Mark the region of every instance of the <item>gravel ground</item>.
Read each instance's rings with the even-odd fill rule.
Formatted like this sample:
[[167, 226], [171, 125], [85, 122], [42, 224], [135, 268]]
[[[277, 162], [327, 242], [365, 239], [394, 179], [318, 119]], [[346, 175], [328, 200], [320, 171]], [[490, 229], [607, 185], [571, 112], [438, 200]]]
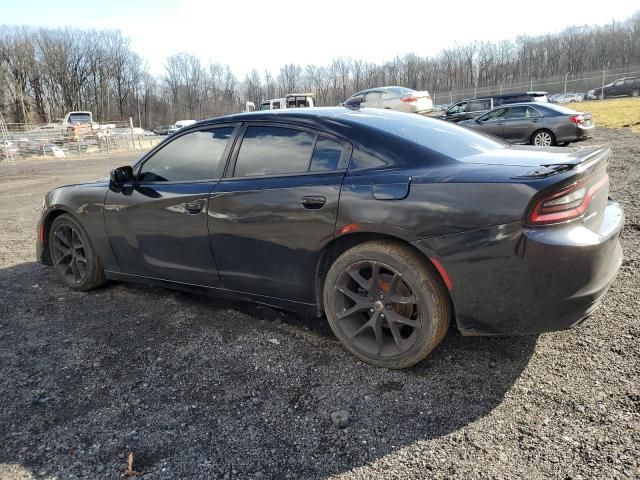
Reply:
[[23, 162], [14, 166], [0, 163], [0, 479], [57, 478], [122, 478], [129, 453], [134, 452], [134, 469], [147, 478], [341, 478], [348, 479], [467, 478], [640, 478], [640, 302], [638, 277], [640, 244], [640, 136], [629, 131], [600, 129], [591, 143], [608, 143], [614, 151], [610, 167], [612, 195], [625, 206], [627, 221], [622, 237], [626, 260], [602, 307], [587, 322], [573, 330], [534, 337], [490, 338], [462, 338], [453, 327], [442, 344], [426, 362], [406, 371], [385, 371], [357, 362], [338, 344], [325, 323], [267, 309], [155, 288], [113, 283], [93, 293], [76, 293], [62, 287], [51, 268], [34, 263], [34, 229], [44, 192], [58, 185], [96, 178], [133, 157], [103, 159]]

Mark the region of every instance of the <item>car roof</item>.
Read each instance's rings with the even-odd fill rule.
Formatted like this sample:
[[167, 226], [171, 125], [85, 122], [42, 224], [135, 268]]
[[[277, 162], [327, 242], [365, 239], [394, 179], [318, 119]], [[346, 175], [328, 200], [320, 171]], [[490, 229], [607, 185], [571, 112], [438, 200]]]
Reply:
[[387, 91], [400, 88], [402, 89], [411, 90], [415, 91], [415, 90], [408, 87], [396, 86], [385, 86], [381, 87], [376, 87], [363, 90], [361, 90], [352, 94], [349, 98], [355, 95], [365, 94], [366, 93], [374, 91]]
[[[208, 125], [213, 125], [225, 123], [254, 122], [262, 122], [291, 123], [312, 128], [319, 128], [326, 132], [334, 134], [349, 140], [353, 139], [357, 141], [360, 132], [366, 130], [370, 132], [373, 126], [367, 124], [367, 120], [386, 119], [395, 122], [410, 121], [414, 114], [410, 114], [381, 109], [364, 109], [341, 107], [304, 107], [300, 108], [269, 110], [259, 110], [234, 114], [202, 120], [193, 125], [185, 127], [185, 131]], [[436, 122], [434, 126], [442, 120], [424, 118], [426, 120]]]

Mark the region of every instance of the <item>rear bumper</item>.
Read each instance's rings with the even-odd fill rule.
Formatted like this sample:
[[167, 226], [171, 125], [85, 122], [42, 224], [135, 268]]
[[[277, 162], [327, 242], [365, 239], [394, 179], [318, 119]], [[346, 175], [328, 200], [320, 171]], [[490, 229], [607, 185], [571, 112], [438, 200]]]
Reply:
[[534, 334], [570, 328], [585, 319], [599, 304], [603, 296], [615, 278], [622, 261], [622, 249], [618, 238], [624, 221], [623, 211], [617, 203], [610, 201], [605, 209], [603, 221], [597, 233], [578, 222], [561, 227], [526, 228], [519, 222], [439, 238], [416, 241], [414, 245], [430, 257], [438, 259], [452, 280], [451, 296], [459, 329], [464, 335], [501, 335]]
[[588, 126], [588, 127], [576, 125], [576, 126], [569, 130], [564, 130], [561, 134], [557, 136], [556, 141], [561, 142], [573, 142], [585, 140], [592, 137], [595, 127], [594, 125]]

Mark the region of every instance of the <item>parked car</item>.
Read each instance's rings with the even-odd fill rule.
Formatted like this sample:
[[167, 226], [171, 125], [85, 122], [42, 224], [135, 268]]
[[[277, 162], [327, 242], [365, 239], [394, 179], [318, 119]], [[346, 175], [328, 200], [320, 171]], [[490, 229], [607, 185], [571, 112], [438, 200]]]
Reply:
[[460, 124], [467, 127], [500, 137], [512, 143], [519, 143], [540, 146], [564, 145], [589, 138], [592, 134], [594, 127], [591, 114], [586, 112], [578, 112], [562, 106], [549, 103], [545, 104], [531, 102], [527, 103], [508, 105], [494, 109], [475, 119], [462, 122]]
[[564, 93], [562, 94], [556, 94], [549, 96], [549, 102], [553, 103], [562, 104], [567, 103], [580, 102], [584, 100], [584, 94], [576, 93]]
[[194, 120], [182, 120], [178, 121], [168, 130], [167, 135], [171, 135], [175, 133], [179, 130], [187, 126], [189, 126], [196, 123], [196, 121]]
[[640, 96], [640, 77], [625, 77], [627, 78], [622, 78], [601, 87], [589, 91], [589, 95], [597, 98], [601, 100], [608, 97], [627, 96], [637, 97]]
[[164, 125], [166, 126], [159, 126], [153, 129], [153, 133], [154, 133], [157, 135], [167, 135], [169, 131], [169, 129], [173, 126], [169, 125]]
[[[276, 98], [267, 100], [263, 100], [260, 104], [260, 110], [272, 110], [292, 108], [311, 108], [315, 106], [313, 93], [290, 93], [281, 98]], [[255, 105], [248, 101], [245, 105], [245, 112], [255, 111]]]
[[476, 118], [499, 105], [526, 102], [536, 102], [543, 103], [548, 102], [547, 92], [526, 92], [524, 93], [516, 93], [488, 96], [464, 100], [456, 103], [449, 107], [439, 118], [449, 121], [456, 122]]
[[335, 335], [351, 353], [371, 364], [391, 368], [409, 367], [427, 356], [443, 339], [453, 318], [463, 335], [529, 334], [569, 328], [581, 322], [594, 310], [616, 274], [623, 258], [618, 236], [624, 223], [621, 207], [608, 197], [608, 148], [596, 146], [578, 150], [551, 151], [517, 146], [426, 116], [371, 109], [320, 108], [244, 113], [202, 121], [171, 136], [132, 165], [114, 169], [109, 181], [60, 187], [46, 194], [37, 232], [37, 256], [43, 263], [53, 265], [61, 281], [75, 290], [90, 290], [110, 279], [127, 280], [252, 301], [320, 316], [324, 312]]
[[419, 113], [426, 113], [433, 110], [433, 103], [428, 91], [416, 91], [409, 88], [394, 86], [373, 88], [355, 93], [343, 103], [344, 106], [354, 108], [373, 108], [393, 110], [398, 112]]

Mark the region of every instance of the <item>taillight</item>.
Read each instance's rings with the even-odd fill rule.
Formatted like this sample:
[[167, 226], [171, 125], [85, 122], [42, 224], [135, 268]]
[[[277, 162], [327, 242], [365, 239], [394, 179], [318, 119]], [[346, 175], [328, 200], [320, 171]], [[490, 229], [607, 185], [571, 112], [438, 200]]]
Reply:
[[408, 97], [403, 97], [400, 99], [404, 102], [412, 103], [417, 101], [417, 98], [412, 96], [406, 96]]
[[560, 190], [547, 194], [535, 201], [534, 205], [530, 210], [528, 221], [531, 224], [538, 225], [558, 223], [569, 221], [578, 218], [584, 214], [588, 207], [591, 200], [596, 192], [608, 185], [609, 178], [606, 174], [597, 180], [593, 177], [588, 177], [582, 180]]
[[576, 124], [580, 125], [584, 123], [585, 119], [582, 115], [576, 115], [569, 117], [569, 121]]

